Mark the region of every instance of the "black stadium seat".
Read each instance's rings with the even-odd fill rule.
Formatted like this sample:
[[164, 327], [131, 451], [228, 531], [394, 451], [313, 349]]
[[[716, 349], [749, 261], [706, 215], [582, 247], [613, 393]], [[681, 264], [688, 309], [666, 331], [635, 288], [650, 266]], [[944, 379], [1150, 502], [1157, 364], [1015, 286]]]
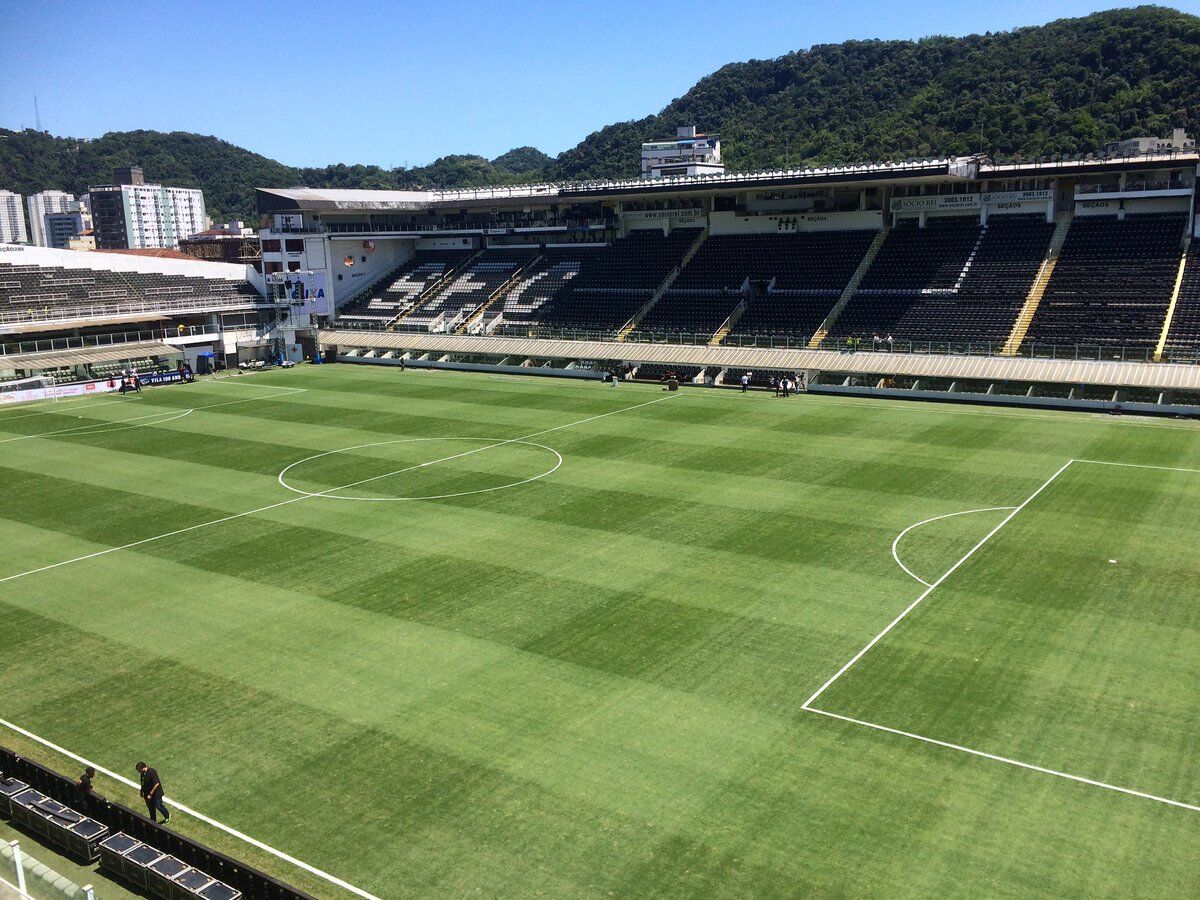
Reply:
[[538, 322], [545, 325], [603, 331], [616, 331], [644, 305], [682, 259], [701, 232], [699, 228], [678, 228], [665, 235], [659, 230], [634, 230], [605, 249], [583, 260], [579, 271], [565, 288], [544, 306]]
[[1193, 245], [1188, 254], [1185, 270], [1165, 349], [1168, 355], [1185, 355], [1193, 358], [1200, 350], [1200, 249]]
[[201, 307], [212, 310], [246, 308], [264, 300], [249, 282], [223, 279], [87, 268], [73, 269], [53, 266], [0, 264], [0, 322], [24, 322], [80, 316], [94, 317], [153, 309], [167, 312]]
[[1158, 342], [1177, 273], [1187, 215], [1181, 212], [1128, 215], [1122, 221], [1113, 216], [1076, 217], [1069, 230], [1064, 246], [1023, 345], [1077, 345], [1150, 351]]
[[1003, 343], [1008, 336], [1044, 258], [1055, 226], [1040, 215], [992, 216], [984, 228], [974, 219], [931, 220], [924, 229], [910, 224], [897, 227], [888, 236], [850, 303], [843, 309], [829, 335], [836, 339], [852, 336], [868, 340], [877, 334], [905, 341], [963, 343]]
[[441, 280], [444, 274], [469, 257], [474, 250], [434, 250], [418, 251], [400, 267], [376, 283], [363, 298], [354, 301], [337, 310], [337, 317], [342, 324], [376, 327], [386, 324], [408, 308], [425, 289]]

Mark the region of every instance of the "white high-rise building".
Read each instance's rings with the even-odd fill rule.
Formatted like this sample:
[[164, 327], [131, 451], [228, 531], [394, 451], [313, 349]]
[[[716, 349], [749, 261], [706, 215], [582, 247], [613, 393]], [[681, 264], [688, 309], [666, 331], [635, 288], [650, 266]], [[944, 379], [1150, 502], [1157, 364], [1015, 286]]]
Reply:
[[0, 243], [28, 243], [28, 234], [26, 228], [25, 217], [21, 195], [5, 190], [0, 190]]
[[45, 224], [45, 216], [68, 212], [75, 201], [74, 195], [56, 190], [47, 190], [28, 196], [26, 201], [30, 242], [38, 246], [51, 246]]
[[98, 249], [176, 248], [181, 240], [206, 229], [206, 214], [202, 190], [139, 183], [90, 187], [89, 194]]
[[205, 204], [202, 191], [198, 189], [167, 187], [166, 191], [168, 196], [176, 243], [181, 240], [185, 240], [206, 230], [207, 224]]

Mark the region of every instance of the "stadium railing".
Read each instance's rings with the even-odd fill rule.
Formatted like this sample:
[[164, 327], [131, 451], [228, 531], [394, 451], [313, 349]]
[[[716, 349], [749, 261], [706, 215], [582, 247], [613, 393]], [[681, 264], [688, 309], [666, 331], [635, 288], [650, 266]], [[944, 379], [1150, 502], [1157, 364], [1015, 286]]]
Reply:
[[137, 315], [170, 312], [180, 314], [197, 314], [244, 310], [280, 305], [285, 301], [275, 301], [260, 297], [252, 301], [247, 298], [235, 300], [231, 298], [202, 298], [198, 300], [176, 301], [165, 300], [150, 302], [77, 305], [59, 305], [49, 302], [40, 307], [22, 307], [10, 310], [0, 310], [0, 325], [51, 324], [56, 322], [80, 320], [118, 315]]
[[244, 896], [269, 900], [316, 900], [312, 896], [205, 845], [153, 823], [146, 817], [120, 804], [93, 793], [81, 801], [74, 781], [34, 761], [27, 759], [4, 747], [0, 747], [0, 774], [16, 778], [55, 800], [107, 825], [111, 832], [123, 832], [241, 891]]
[[[815, 348], [810, 347], [808, 338], [784, 335], [730, 333], [720, 346], [765, 349], [814, 349], [843, 352], [865, 352], [968, 356], [1003, 356], [1004, 342], [916, 341], [894, 340], [890, 346], [884, 339], [873, 347], [871, 336], [828, 338]], [[1030, 344], [1022, 347], [1017, 356], [1044, 359], [1138, 362], [1155, 362], [1154, 348], [1085, 344]], [[517, 337], [552, 340], [611, 342], [616, 340], [615, 331], [533, 325], [509, 327], [495, 337]], [[712, 336], [710, 332], [665, 331], [636, 331], [627, 336], [625, 343], [689, 345], [708, 345]], [[428, 329], [417, 325], [369, 326], [356, 324], [350, 328], [333, 321], [329, 328], [350, 331], [381, 331], [429, 334]], [[1159, 361], [1177, 364], [1200, 364], [1200, 350], [1165, 352]]]
[[214, 334], [236, 330], [240, 327], [253, 327], [253, 322], [241, 325], [214, 325], [186, 326], [181, 330], [177, 328], [129, 331], [89, 335], [38, 339], [30, 341], [0, 343], [0, 358], [10, 355], [101, 347], [152, 341], [161, 341], [168, 338]]

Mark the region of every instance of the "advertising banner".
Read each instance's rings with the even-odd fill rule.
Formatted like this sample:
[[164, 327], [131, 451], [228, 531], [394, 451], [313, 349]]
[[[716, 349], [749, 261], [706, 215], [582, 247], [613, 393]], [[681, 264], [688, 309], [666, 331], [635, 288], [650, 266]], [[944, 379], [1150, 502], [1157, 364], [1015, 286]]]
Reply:
[[139, 374], [138, 379], [139, 383], [144, 386], [158, 385], [176, 383], [181, 383], [184, 381], [183, 374], [177, 370], [169, 370], [164, 372], [158, 372], [143, 374]]
[[1050, 200], [1052, 196], [1052, 190], [1037, 190], [994, 192], [985, 193], [981, 195], [982, 203], [1018, 203]]
[[307, 315], [312, 314], [329, 315], [328, 291], [325, 272], [303, 271], [272, 273], [268, 278], [269, 284], [282, 286], [284, 298], [293, 306], [293, 315]]
[[962, 209], [967, 211], [978, 210], [981, 204], [980, 194], [955, 194], [892, 198], [890, 208], [892, 212], [937, 211]]
[[103, 380], [96, 380], [0, 393], [0, 404], [4, 404], [51, 399], [60, 399], [118, 391], [120, 381]]

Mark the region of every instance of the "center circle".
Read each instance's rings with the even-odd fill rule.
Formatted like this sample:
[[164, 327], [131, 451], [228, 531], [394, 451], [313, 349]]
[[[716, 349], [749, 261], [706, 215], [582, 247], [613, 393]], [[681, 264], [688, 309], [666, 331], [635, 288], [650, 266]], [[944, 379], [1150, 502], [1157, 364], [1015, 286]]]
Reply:
[[[562, 455], [551, 447], [526, 440], [470, 437], [446, 437], [442, 438], [409, 438], [366, 443], [323, 452], [293, 462], [280, 471], [278, 481], [281, 486], [300, 495], [327, 499], [372, 502], [395, 501], [437, 500], [491, 492], [516, 487], [541, 479], [555, 472], [563, 463]], [[453, 491], [435, 491], [407, 496], [363, 496], [341, 493], [361, 486], [365, 487], [391, 477], [424, 470], [442, 464], [515, 447], [532, 448], [541, 456], [550, 455], [549, 467], [531, 476], [474, 489]], [[464, 442], [478, 444], [478, 447], [459, 449], [420, 461], [410, 459], [400, 462], [375, 455], [369, 461], [382, 463], [391, 469], [377, 473], [365, 474], [330, 488], [309, 490], [294, 483], [302, 480], [299, 470], [306, 465], [328, 460], [359, 451], [392, 446], [452, 442], [461, 447]], [[368, 461], [368, 456], [352, 461], [361, 464]]]

